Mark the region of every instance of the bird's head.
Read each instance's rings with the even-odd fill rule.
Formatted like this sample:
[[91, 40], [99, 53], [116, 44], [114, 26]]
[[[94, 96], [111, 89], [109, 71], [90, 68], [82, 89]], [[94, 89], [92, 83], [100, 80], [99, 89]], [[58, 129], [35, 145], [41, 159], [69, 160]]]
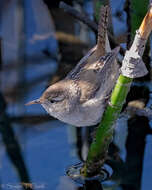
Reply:
[[67, 114], [72, 110], [70, 109], [74, 109], [76, 102], [77, 96], [78, 94], [76, 89], [72, 82], [70, 81], [63, 80], [52, 85], [46, 89], [40, 98], [29, 102], [25, 105], [40, 104], [41, 104], [48, 113], [52, 116], [57, 118], [62, 117]]

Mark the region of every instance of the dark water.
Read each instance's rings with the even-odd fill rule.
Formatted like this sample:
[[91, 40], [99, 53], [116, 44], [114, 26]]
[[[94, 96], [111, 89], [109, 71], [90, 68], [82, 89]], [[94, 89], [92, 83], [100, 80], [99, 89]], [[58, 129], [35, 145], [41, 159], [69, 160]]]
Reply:
[[[89, 141], [89, 129], [76, 129], [75, 127], [69, 126], [48, 116], [46, 112], [38, 105], [34, 105], [29, 107], [25, 107], [25, 103], [31, 100], [39, 97], [48, 85], [50, 79], [57, 70], [59, 57], [58, 51], [59, 47], [58, 42], [53, 36], [54, 32], [53, 22], [49, 20], [47, 9], [41, 5], [41, 1], [31, 3], [28, 0], [23, 3], [15, 1], [2, 2], [3, 8], [1, 25], [2, 47], [2, 61], [3, 61], [0, 79], [1, 94], [0, 97], [0, 155], [0, 189], [22, 189], [22, 185], [26, 189], [30, 188], [26, 183], [32, 183], [35, 189], [58, 190], [88, 189], [123, 190], [150, 190], [152, 185], [152, 154], [151, 123], [145, 117], [133, 118], [128, 121], [128, 116], [123, 116], [117, 121], [113, 144], [110, 147], [110, 153], [115, 161], [109, 160], [108, 163], [112, 167], [114, 171], [111, 179], [101, 184], [97, 182], [87, 182], [84, 186], [75, 183], [65, 175], [68, 167], [81, 161], [86, 158]], [[125, 21], [125, 15], [123, 15], [123, 20], [119, 20], [114, 17], [114, 32], [118, 33], [126, 30]], [[118, 8], [122, 9], [122, 1], [112, 1], [113, 9], [113, 14]], [[90, 15], [92, 14], [91, 5], [92, 1], [85, 1], [84, 7]], [[145, 85], [151, 92], [151, 82], [147, 82]], [[92, 42], [94, 38], [90, 32], [87, 37]], [[151, 107], [151, 94], [147, 105]], [[23, 15], [22, 8], [25, 5], [25, 10]], [[40, 12], [44, 13], [44, 9], [46, 14], [35, 14]], [[24, 22], [21, 22], [24, 17]], [[4, 104], [5, 100], [6, 106]]]

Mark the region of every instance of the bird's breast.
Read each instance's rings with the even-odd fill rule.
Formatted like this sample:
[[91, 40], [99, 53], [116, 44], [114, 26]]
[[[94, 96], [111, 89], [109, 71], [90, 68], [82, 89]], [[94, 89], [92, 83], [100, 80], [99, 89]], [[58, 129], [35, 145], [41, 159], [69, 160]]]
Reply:
[[100, 100], [100, 102], [97, 100], [90, 100], [81, 105], [77, 105], [75, 109], [70, 113], [68, 114], [70, 115], [65, 115], [62, 119], [60, 118], [63, 122], [73, 125], [73, 126], [82, 127], [90, 126], [95, 125], [100, 122], [102, 116], [106, 105], [105, 102]]

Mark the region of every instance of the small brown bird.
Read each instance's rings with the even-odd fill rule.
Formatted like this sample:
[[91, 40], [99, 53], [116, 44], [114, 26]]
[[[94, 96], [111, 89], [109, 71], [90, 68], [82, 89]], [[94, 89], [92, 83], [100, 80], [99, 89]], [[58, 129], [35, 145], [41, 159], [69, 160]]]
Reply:
[[80, 61], [77, 65], [66, 77], [66, 78], [52, 85], [48, 88], [46, 90], [39, 99], [30, 102], [25, 105], [37, 104], [41, 104], [48, 113], [52, 116], [64, 122], [78, 127], [83, 126], [89, 126], [97, 124], [100, 121], [111, 92], [118, 76], [118, 69], [119, 67], [115, 60], [117, 55], [119, 51], [119, 46], [110, 52], [105, 54], [106, 31], [107, 29], [108, 7], [103, 7], [101, 10], [101, 18], [99, 23], [98, 36], [98, 41], [96, 46], [88, 52], [88, 54], [83, 58]]

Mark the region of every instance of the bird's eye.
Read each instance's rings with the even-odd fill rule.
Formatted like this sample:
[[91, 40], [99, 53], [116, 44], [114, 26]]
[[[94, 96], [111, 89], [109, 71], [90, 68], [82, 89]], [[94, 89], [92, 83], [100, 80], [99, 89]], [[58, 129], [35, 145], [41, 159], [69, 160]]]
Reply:
[[49, 99], [50, 103], [53, 103], [51, 104], [56, 103], [62, 101], [64, 98], [64, 96], [61, 96], [52, 98]]
[[56, 101], [55, 102], [52, 98], [50, 101], [49, 99], [50, 103], [55, 103]]

